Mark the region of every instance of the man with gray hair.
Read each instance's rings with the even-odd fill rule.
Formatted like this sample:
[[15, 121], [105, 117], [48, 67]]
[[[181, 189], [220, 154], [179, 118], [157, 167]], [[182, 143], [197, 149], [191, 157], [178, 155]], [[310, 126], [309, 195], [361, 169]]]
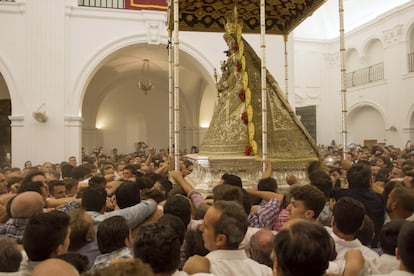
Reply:
[[[204, 221], [201, 227], [204, 242], [204, 246], [211, 252], [204, 257], [196, 256], [190, 257], [184, 266], [184, 271], [190, 274], [201, 272], [209, 272], [218, 275], [235, 276], [244, 275], [248, 276], [255, 275], [261, 276], [272, 275], [272, 269], [265, 265], [260, 264], [247, 256], [244, 250], [239, 250], [238, 248], [247, 231], [248, 225], [247, 216], [243, 208], [239, 203], [230, 201], [222, 201], [220, 200], [215, 202], [207, 211], [204, 217]], [[204, 263], [207, 258], [209, 266], [198, 266], [202, 263]], [[201, 267], [205, 270], [200, 270]]]

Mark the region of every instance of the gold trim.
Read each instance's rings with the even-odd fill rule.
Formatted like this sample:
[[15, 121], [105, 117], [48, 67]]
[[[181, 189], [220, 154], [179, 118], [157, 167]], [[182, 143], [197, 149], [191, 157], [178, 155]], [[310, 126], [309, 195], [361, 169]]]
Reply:
[[148, 8], [159, 9], [166, 10], [169, 8], [166, 6], [159, 5], [145, 4], [136, 4], [135, 5], [134, 0], [130, 0], [130, 6], [133, 7], [144, 8]]

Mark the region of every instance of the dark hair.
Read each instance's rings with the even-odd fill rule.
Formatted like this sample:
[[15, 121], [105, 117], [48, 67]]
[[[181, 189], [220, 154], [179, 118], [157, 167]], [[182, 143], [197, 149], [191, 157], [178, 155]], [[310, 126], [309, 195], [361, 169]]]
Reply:
[[341, 232], [348, 235], [355, 235], [356, 233], [362, 226], [365, 214], [365, 210], [362, 203], [352, 198], [348, 197], [343, 197], [336, 202], [333, 209], [333, 214], [337, 229]]
[[137, 234], [133, 248], [135, 258], [139, 258], [146, 263], [150, 264], [155, 274], [156, 273], [173, 273], [178, 269], [180, 261], [180, 242], [177, 235], [169, 225], [165, 225], [158, 223], [149, 224], [140, 226]]
[[[244, 209], [247, 215], [249, 214], [252, 206], [250, 194], [242, 188], [242, 184], [240, 177], [233, 175], [225, 174], [222, 176], [223, 184], [215, 186], [213, 190], [213, 194], [215, 194], [218, 196], [212, 196], [217, 200], [236, 200], [240, 202]], [[242, 194], [241, 201], [237, 199], [239, 197], [238, 193], [233, 189], [228, 189], [229, 185], [235, 187], [241, 190]], [[234, 192], [238, 194], [231, 195]]]
[[368, 189], [370, 188], [372, 173], [371, 168], [369, 165], [363, 164], [358, 163], [351, 166], [351, 167], [347, 172], [347, 179], [349, 184], [349, 188], [352, 189]]
[[320, 224], [307, 221], [301, 221], [292, 225], [290, 228], [284, 229], [275, 236], [274, 243], [274, 250], [278, 265], [277, 270], [282, 272], [284, 276], [304, 276], [311, 275], [315, 276], [324, 274], [329, 265], [333, 244], [330, 236], [326, 229]]
[[11, 187], [11, 185], [18, 183], [21, 184], [21, 183], [23, 179], [22, 177], [12, 176], [14, 177], [8, 177], [7, 180], [7, 187], [9, 191]]
[[123, 182], [116, 190], [115, 192], [116, 202], [119, 207], [121, 209], [133, 206], [139, 203], [140, 201], [140, 192], [136, 183], [132, 182]]
[[82, 200], [81, 204], [83, 208], [87, 211], [92, 211], [101, 212], [101, 210], [105, 207], [107, 194], [106, 190], [103, 187], [99, 186], [92, 186], [94, 187], [89, 187], [84, 190], [82, 196]]
[[377, 160], [380, 159], [384, 162], [384, 164], [387, 169], [387, 171], [391, 171], [391, 170], [393, 166], [392, 162], [391, 162], [390, 158], [384, 157], [386, 156], [380, 155], [382, 156], [378, 156]]
[[359, 229], [356, 234], [356, 238], [364, 245], [368, 247], [370, 247], [375, 235], [375, 227], [372, 219], [367, 215], [365, 215], [363, 221], [362, 228]]
[[395, 250], [397, 247], [398, 236], [403, 225], [404, 225], [409, 222], [408, 221], [403, 219], [400, 219], [396, 220], [392, 220], [385, 224], [383, 226], [379, 234], [379, 241], [381, 248], [385, 254], [391, 255], [395, 256]]
[[389, 180], [384, 186], [383, 194], [384, 198], [384, 201], [387, 202], [389, 195], [394, 188], [397, 187], [402, 187], [404, 186], [403, 182], [402, 182], [398, 180]]
[[223, 180], [223, 184], [227, 184], [241, 188], [243, 188], [242, 183], [242, 181], [240, 177], [235, 175], [224, 173], [221, 178]]
[[105, 178], [106, 177], [98, 176], [94, 176], [89, 179], [88, 184], [90, 186], [99, 185], [104, 187], [106, 185], [107, 181]]
[[183, 222], [186, 227], [189, 223], [191, 219], [191, 206], [188, 198], [185, 197], [180, 195], [176, 195], [168, 198], [164, 206], [164, 214], [171, 214], [176, 216], [180, 218]]
[[157, 182], [159, 182], [161, 186], [161, 189], [165, 194], [166, 197], [170, 191], [173, 187], [173, 183], [169, 180], [168, 179], [163, 177], [163, 178], [158, 179]]
[[63, 179], [71, 177], [72, 171], [74, 167], [74, 166], [68, 163], [64, 163], [66, 164], [61, 165], [61, 174]]
[[398, 248], [401, 260], [408, 272], [413, 273], [414, 273], [414, 222], [408, 222], [402, 226], [400, 233], [398, 237]]
[[148, 189], [152, 188], [153, 184], [154, 184], [150, 178], [148, 177], [143, 176], [141, 177], [137, 177], [136, 182], [138, 186], [139, 189]]
[[326, 203], [326, 199], [324, 195], [319, 189], [314, 186], [310, 185], [305, 185], [303, 186], [294, 187], [290, 192], [291, 198], [298, 200], [303, 201], [304, 205], [305, 208], [314, 212], [314, 214], [313, 218], [316, 219], [319, 215], [323, 209]]
[[196, 229], [192, 229], [188, 230], [186, 234], [185, 239], [186, 242], [183, 244], [185, 259], [187, 259], [192, 256], [195, 255], [206, 256], [209, 252], [209, 250], [205, 248], [202, 236], [202, 232], [198, 228]]
[[375, 181], [387, 182], [388, 179], [388, 175], [389, 171], [385, 168], [381, 168], [377, 173], [375, 176]]
[[186, 159], [184, 161], [184, 165], [187, 169], [189, 166], [193, 166], [193, 164], [190, 160]]
[[71, 170], [71, 174], [70, 176], [75, 179], [79, 181], [80, 180], [84, 178], [86, 174], [86, 171], [84, 166], [80, 165], [80, 166], [75, 167]]
[[156, 201], [158, 203], [162, 202], [162, 201], [166, 200], [166, 196], [163, 193], [157, 189], [151, 188], [153, 189], [146, 189], [142, 191], [142, 195], [141, 193], [143, 199], [152, 199]]
[[258, 190], [261, 191], [267, 191], [276, 192], [278, 188], [277, 180], [271, 177], [266, 177], [268, 178], [263, 178], [259, 180], [258, 185]]
[[125, 165], [123, 169], [124, 170], [129, 170], [134, 176], [136, 172], [136, 167], [132, 165]]
[[65, 261], [73, 266], [80, 274], [88, 271], [89, 264], [89, 260], [88, 257], [79, 253], [73, 252], [68, 252], [55, 257], [58, 259], [64, 260]]
[[307, 175], [310, 176], [313, 172], [317, 171], [321, 171], [322, 167], [321, 161], [312, 161], [308, 164], [307, 171]]
[[159, 218], [158, 223], [171, 226], [177, 235], [181, 244], [183, 244], [185, 235], [187, 227], [186, 226], [180, 218], [174, 215], [170, 214], [165, 214]]
[[103, 254], [109, 253], [116, 250], [126, 247], [125, 240], [129, 238], [130, 229], [125, 218], [121, 216], [113, 216], [106, 219], [99, 224], [97, 231], [97, 240], [99, 251]]
[[310, 183], [312, 185], [316, 187], [321, 191], [324, 193], [326, 199], [330, 199], [330, 194], [332, 190], [333, 185], [332, 181], [330, 177], [326, 172], [320, 171], [315, 171], [309, 175]]
[[23, 246], [28, 256], [31, 261], [42, 261], [50, 257], [54, 250], [63, 243], [69, 230], [69, 217], [66, 213], [58, 211], [50, 211], [52, 212], [38, 214], [29, 219], [24, 231], [23, 240]]
[[227, 243], [224, 249], [228, 249], [232, 250], [238, 248], [246, 233], [248, 228], [247, 215], [240, 204], [233, 201], [224, 201], [220, 200], [214, 202], [213, 207], [221, 212], [221, 216], [217, 221], [214, 226], [215, 234], [224, 234], [227, 238]]
[[216, 185], [213, 189], [212, 191], [213, 195], [213, 200], [215, 201], [219, 200], [232, 201], [238, 202], [241, 206], [243, 203], [243, 196], [242, 191], [243, 190], [238, 187], [227, 184], [223, 184], [219, 185]]
[[44, 185], [44, 183], [40, 181], [33, 181], [35, 182], [30, 181], [28, 182], [23, 182], [20, 186], [17, 193], [19, 194], [24, 192], [31, 191], [39, 193], [41, 196], [42, 194], [42, 188]]
[[42, 171], [35, 169], [37, 170], [32, 171], [26, 175], [22, 181], [22, 186], [26, 184], [27, 183], [33, 182], [32, 179], [34, 177], [40, 175], [45, 177], [45, 175]]
[[69, 177], [62, 180], [62, 181], [65, 186], [66, 190], [66, 191], [70, 191], [74, 188], [73, 187], [78, 185], [78, 180], [77, 180], [73, 178]]
[[22, 255], [20, 251], [17, 247], [17, 244], [15, 240], [11, 238], [4, 236], [0, 236], [0, 272], [17, 272], [19, 269], [22, 259]]
[[48, 182], [48, 187], [50, 195], [54, 196], [54, 190], [55, 186], [65, 186], [63, 182], [59, 180], [52, 180]]
[[90, 223], [87, 222], [84, 217], [86, 211], [84, 209], [80, 208], [76, 208], [69, 213], [70, 219], [70, 225], [71, 229], [70, 240], [69, 250], [74, 251], [79, 249], [88, 243], [86, 239], [91, 226]]

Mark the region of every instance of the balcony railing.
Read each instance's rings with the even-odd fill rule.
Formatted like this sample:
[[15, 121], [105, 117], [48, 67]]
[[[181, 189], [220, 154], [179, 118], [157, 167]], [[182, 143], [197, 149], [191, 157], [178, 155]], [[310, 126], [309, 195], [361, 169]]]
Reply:
[[81, 6], [91, 7], [104, 8], [123, 9], [125, 9], [125, 0], [78, 0], [78, 5]]
[[413, 53], [409, 53], [408, 56], [408, 72], [414, 72], [414, 51]]
[[347, 83], [346, 87], [349, 88], [358, 86], [377, 81], [385, 79], [384, 78], [384, 63], [380, 63], [361, 69], [348, 73], [347, 74]]

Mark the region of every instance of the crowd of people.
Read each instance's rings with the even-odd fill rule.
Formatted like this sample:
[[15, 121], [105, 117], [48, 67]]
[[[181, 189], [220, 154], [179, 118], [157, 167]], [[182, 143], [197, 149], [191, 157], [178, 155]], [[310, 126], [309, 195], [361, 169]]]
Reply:
[[[67, 161], [56, 164], [45, 162], [41, 165], [34, 165], [28, 160], [22, 168], [3, 166], [0, 171], [0, 275], [157, 275], [161, 276], [174, 275], [285, 275], [414, 275], [414, 148], [401, 149], [379, 145], [369, 148], [356, 145], [345, 149], [333, 145], [320, 147], [321, 159], [310, 163], [306, 172], [308, 177], [306, 183], [299, 183], [294, 175], [286, 176], [287, 192], [279, 192], [270, 160], [264, 161], [265, 169], [253, 188], [245, 189], [239, 175], [224, 174], [206, 198], [184, 178], [193, 171], [195, 165], [183, 156], [178, 170], [174, 170], [174, 164], [167, 151], [151, 148], [146, 152], [139, 152], [123, 155], [114, 150], [108, 155], [102, 147], [92, 154], [82, 156], [80, 164], [75, 156], [68, 157]], [[343, 150], [348, 150], [344, 158]]]

